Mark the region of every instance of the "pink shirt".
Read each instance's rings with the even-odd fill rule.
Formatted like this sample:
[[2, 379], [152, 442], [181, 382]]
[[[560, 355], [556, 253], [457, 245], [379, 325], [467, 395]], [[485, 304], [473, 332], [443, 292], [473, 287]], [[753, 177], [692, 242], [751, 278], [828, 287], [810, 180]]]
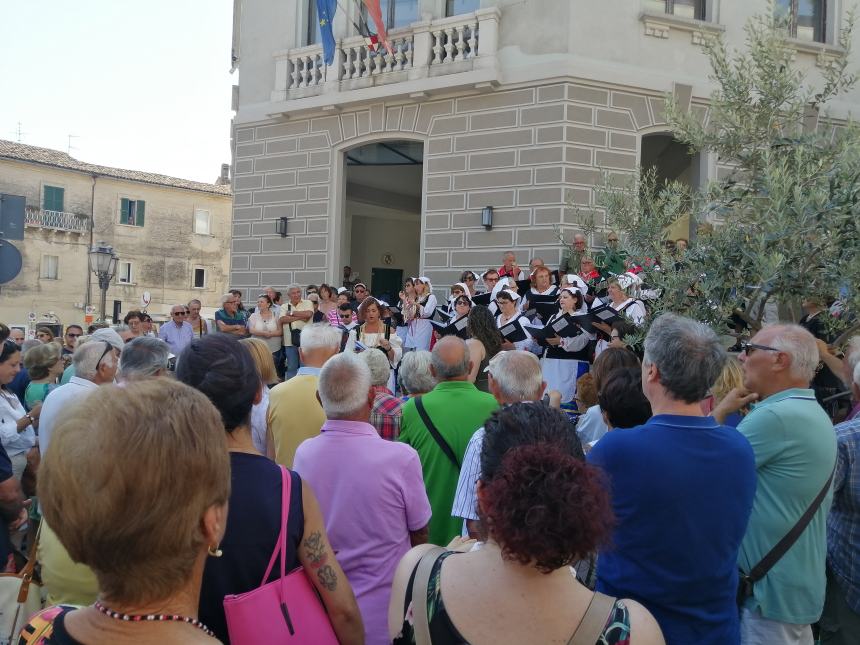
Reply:
[[297, 450], [293, 464], [295, 470], [311, 487], [318, 499], [331, 545], [355, 593], [364, 623], [367, 645], [389, 644], [387, 614], [394, 574], [399, 561], [411, 547], [409, 532], [419, 530], [428, 524], [431, 514], [430, 504], [425, 491], [420, 460], [416, 451], [406, 444], [383, 440], [372, 425], [361, 422], [330, 420], [323, 425], [320, 435], [304, 441]]

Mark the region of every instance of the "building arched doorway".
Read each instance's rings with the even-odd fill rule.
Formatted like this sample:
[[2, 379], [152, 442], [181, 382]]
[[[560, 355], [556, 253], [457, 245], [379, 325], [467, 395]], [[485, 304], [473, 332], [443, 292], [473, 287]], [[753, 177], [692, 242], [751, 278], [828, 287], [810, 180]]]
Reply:
[[341, 240], [341, 265], [349, 265], [360, 281], [366, 283], [373, 296], [395, 303], [405, 278], [418, 275], [420, 264], [424, 144], [418, 141], [398, 140], [385, 140], [367, 144], [345, 151], [345, 195], [344, 228]]

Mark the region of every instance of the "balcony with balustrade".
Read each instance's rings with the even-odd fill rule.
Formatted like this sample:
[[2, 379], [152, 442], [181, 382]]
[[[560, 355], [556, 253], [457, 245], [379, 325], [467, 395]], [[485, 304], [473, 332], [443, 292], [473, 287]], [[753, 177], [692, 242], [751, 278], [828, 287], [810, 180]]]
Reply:
[[37, 207], [31, 207], [27, 206], [25, 213], [25, 226], [29, 228], [37, 228], [42, 230], [62, 232], [76, 234], [81, 234], [88, 231], [88, 224], [89, 220], [88, 216], [73, 213], [49, 210], [44, 210]]
[[416, 22], [407, 27], [389, 32], [390, 51], [381, 46], [375, 53], [361, 35], [337, 41], [334, 58], [331, 66], [324, 63], [322, 45], [317, 45], [275, 52], [275, 87], [270, 98], [275, 104], [274, 114], [320, 109], [329, 110], [351, 103], [408, 96], [419, 98], [434, 92], [466, 87], [483, 88], [498, 85], [498, 67], [497, 54], [501, 11], [497, 8], [486, 8], [471, 13], [430, 21]]

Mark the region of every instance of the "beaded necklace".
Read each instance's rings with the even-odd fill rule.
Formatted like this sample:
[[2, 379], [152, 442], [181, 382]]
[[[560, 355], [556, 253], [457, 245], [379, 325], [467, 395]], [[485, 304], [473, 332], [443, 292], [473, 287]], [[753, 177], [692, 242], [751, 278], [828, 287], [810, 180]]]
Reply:
[[209, 636], [214, 638], [214, 633], [205, 625], [197, 619], [191, 617], [178, 615], [160, 614], [133, 615], [120, 613], [110, 609], [99, 601], [96, 601], [93, 606], [100, 612], [113, 619], [129, 622], [173, 621], [178, 622], [183, 622], [193, 626], [201, 630]]

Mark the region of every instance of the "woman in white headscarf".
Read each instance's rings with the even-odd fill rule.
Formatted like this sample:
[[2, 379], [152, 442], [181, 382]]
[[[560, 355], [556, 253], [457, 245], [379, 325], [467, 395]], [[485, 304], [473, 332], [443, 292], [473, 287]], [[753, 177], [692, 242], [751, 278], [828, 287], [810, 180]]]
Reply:
[[458, 297], [465, 296], [471, 301], [472, 294], [467, 284], [463, 282], [456, 282], [451, 289], [451, 294], [448, 300], [448, 313], [452, 315], [456, 315], [454, 304]]
[[[594, 334], [583, 332], [578, 335], [566, 338], [554, 337], [547, 340], [547, 346], [543, 348], [541, 362], [543, 375], [546, 382], [548, 391], [555, 390], [561, 393], [562, 405], [571, 403], [576, 395], [576, 384], [579, 377], [589, 371], [592, 358]], [[588, 309], [581, 291], [573, 287], [563, 287], [559, 293], [560, 310], [547, 321], [547, 326], [551, 326], [567, 314], [572, 315], [586, 313]]]
[[433, 315], [438, 304], [436, 297], [432, 292], [432, 284], [428, 278], [423, 276], [414, 279], [415, 299], [415, 311], [414, 316], [408, 323], [407, 332], [404, 344], [404, 349], [429, 350], [431, 342], [433, 327], [429, 321]]

